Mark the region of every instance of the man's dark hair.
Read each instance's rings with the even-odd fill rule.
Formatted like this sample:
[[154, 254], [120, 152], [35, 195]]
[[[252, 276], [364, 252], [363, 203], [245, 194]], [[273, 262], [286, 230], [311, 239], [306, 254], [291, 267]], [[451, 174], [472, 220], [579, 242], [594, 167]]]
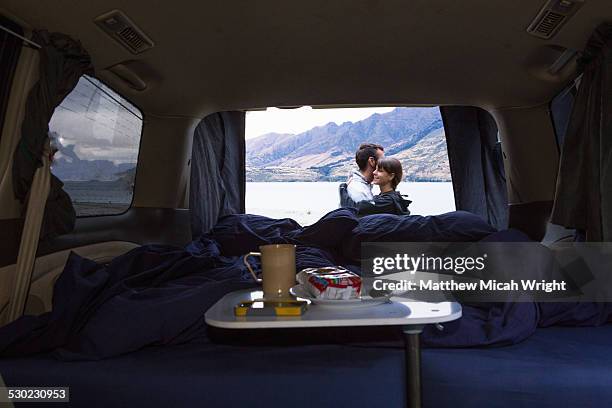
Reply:
[[385, 151], [381, 145], [370, 143], [362, 143], [359, 147], [355, 155], [355, 159], [360, 171], [364, 171], [367, 167], [368, 159], [371, 157], [377, 160], [377, 150]]

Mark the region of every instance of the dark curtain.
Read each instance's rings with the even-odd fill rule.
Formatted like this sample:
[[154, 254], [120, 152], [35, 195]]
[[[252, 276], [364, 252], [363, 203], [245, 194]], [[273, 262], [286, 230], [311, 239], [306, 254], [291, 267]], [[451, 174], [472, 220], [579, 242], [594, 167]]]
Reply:
[[567, 88], [554, 98], [550, 105], [550, 110], [558, 147], [560, 151], [562, 148], [574, 103], [577, 90], [576, 84], [572, 84], [569, 88]]
[[[21, 50], [23, 41], [5, 31], [0, 31], [0, 61], [2, 62], [0, 65], [0, 138], [1, 136], [7, 107], [14, 74]], [[0, 24], [18, 34], [22, 35], [23, 33], [20, 26], [0, 15]]]
[[216, 223], [220, 216], [244, 212], [245, 182], [245, 113], [236, 111], [214, 113], [204, 118], [195, 129], [192, 150], [190, 187], [190, 205], [192, 232], [194, 238], [209, 231]]
[[493, 226], [499, 229], [508, 228], [508, 215], [506, 183], [501, 144], [498, 140], [498, 130], [494, 119], [489, 113], [482, 109], [474, 107], [452, 106], [440, 108], [444, 124], [451, 173], [457, 210], [465, 210], [481, 216]]
[[[44, 31], [35, 31], [32, 40], [43, 47], [40, 50], [39, 79], [28, 95], [21, 132], [21, 138], [15, 151], [12, 171], [14, 194], [23, 203], [27, 202], [27, 197], [36, 169], [42, 166], [41, 158], [49, 130], [48, 125], [55, 109], [76, 85], [82, 74], [93, 74], [91, 59], [80, 43], [63, 34]], [[47, 238], [71, 231], [74, 227], [76, 216], [70, 197], [62, 189], [63, 183], [52, 174], [50, 192], [47, 200], [41, 233], [41, 239]]]
[[579, 70], [583, 75], [568, 125], [562, 150], [554, 204], [551, 222], [585, 232], [587, 241], [612, 241], [612, 23], [601, 24], [590, 38], [579, 62]]

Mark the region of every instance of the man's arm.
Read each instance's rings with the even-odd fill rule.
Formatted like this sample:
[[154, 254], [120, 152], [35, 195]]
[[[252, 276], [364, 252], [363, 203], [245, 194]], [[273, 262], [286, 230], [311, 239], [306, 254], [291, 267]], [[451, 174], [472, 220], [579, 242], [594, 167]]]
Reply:
[[391, 197], [384, 195], [379, 195], [372, 200], [360, 202], [358, 206], [358, 214], [361, 216], [375, 214], [397, 214], [397, 209]]
[[350, 198], [356, 203], [363, 201], [368, 201], [373, 199], [371, 191], [365, 184], [353, 181], [354, 182], [349, 182], [347, 188], [347, 192]]

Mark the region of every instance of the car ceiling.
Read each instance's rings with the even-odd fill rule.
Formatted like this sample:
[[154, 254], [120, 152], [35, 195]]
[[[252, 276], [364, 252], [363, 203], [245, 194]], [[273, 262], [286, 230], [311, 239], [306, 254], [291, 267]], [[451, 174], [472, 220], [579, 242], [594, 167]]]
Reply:
[[[573, 77], [571, 65], [555, 77], [545, 73], [564, 48], [581, 50], [593, 30], [602, 21], [612, 21], [612, 2], [608, 0], [586, 0], [583, 6], [551, 40], [544, 40], [530, 35], [525, 31], [545, 1], [523, 0], [502, 1], [482, 0], [368, 0], [168, 1], [58, 0], [43, 2], [32, 0], [3, 0], [1, 7], [7, 13], [34, 28], [63, 32], [79, 39], [92, 56], [98, 77], [117, 89], [147, 113], [161, 115], [179, 115], [199, 117], [210, 111], [278, 106], [307, 105], [391, 105], [456, 104], [481, 106], [489, 109], [536, 105], [548, 102]], [[113, 9], [120, 9], [155, 42], [154, 48], [134, 56], [104, 33], [92, 20]], [[132, 91], [106, 68], [130, 60], [138, 61], [133, 67], [148, 85], [145, 91]]]

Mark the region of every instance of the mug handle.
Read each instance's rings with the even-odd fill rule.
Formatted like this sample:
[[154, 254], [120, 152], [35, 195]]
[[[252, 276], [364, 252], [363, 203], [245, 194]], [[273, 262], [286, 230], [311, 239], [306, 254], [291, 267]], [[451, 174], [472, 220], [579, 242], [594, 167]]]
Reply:
[[257, 252], [250, 252], [243, 257], [243, 261], [245, 265], [257, 283], [262, 283], [263, 280], [256, 275], [248, 261], [248, 257], [251, 256], [257, 256], [261, 257], [261, 253]]

